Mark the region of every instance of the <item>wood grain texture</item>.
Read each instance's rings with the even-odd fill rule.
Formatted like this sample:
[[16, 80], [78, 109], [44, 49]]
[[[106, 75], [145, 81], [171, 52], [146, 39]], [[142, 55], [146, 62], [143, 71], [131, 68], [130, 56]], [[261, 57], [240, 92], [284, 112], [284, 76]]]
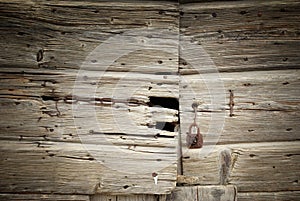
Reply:
[[[176, 164], [172, 165], [172, 162], [162, 170], [158, 171], [159, 177], [158, 186], [155, 185], [151, 173], [153, 172], [136, 174], [136, 161], [140, 161], [140, 167], [151, 171], [152, 166], [161, 160], [165, 161], [156, 157], [160, 154], [153, 155], [143, 151], [147, 147], [132, 149], [128, 149], [128, 146], [120, 146], [119, 149], [123, 149], [124, 153], [128, 157], [123, 157], [122, 162], [114, 152], [118, 152], [110, 145], [89, 145], [90, 152], [87, 151], [85, 146], [79, 143], [53, 142], [49, 141], [45, 142], [37, 141], [5, 141], [1, 140], [1, 184], [0, 190], [3, 192], [22, 192], [53, 193], [84, 194], [105, 193], [126, 194], [133, 192], [143, 194], [149, 187], [147, 183], [151, 184], [151, 192], [162, 193], [160, 189], [165, 189], [169, 192], [173, 187], [168, 184], [176, 175]], [[111, 147], [111, 161], [105, 155], [104, 146]], [[133, 168], [122, 171], [116, 171], [117, 165], [123, 164], [123, 167]], [[97, 161], [96, 158], [102, 157], [104, 161]], [[110, 162], [115, 161], [115, 165]]]
[[91, 196], [91, 201], [142, 201], [140, 200], [147, 201], [158, 201], [156, 200], [165, 201], [166, 199], [166, 195], [135, 195], [119, 196], [101, 195], [95, 195]]
[[[224, 89], [218, 89], [216, 84], [212, 82], [206, 82], [205, 75], [185, 75], [180, 79], [185, 80], [180, 83], [180, 120], [183, 144], [185, 143], [186, 133], [193, 120], [194, 114], [193, 110], [191, 106], [194, 101], [203, 101], [198, 107], [198, 117], [197, 122], [200, 126], [201, 132], [204, 136], [204, 143], [210, 144], [214, 139], [218, 138], [218, 144], [245, 142], [282, 141], [299, 140], [299, 126], [298, 121], [300, 117], [297, 111], [299, 110], [299, 70], [285, 70], [283, 71], [258, 71], [227, 73], [221, 73], [220, 76], [224, 85]], [[233, 101], [234, 99], [233, 116], [230, 117], [229, 104], [230, 89], [234, 94]], [[212, 99], [219, 96], [218, 95], [223, 93], [226, 99], [218, 101], [218, 105], [212, 103]], [[209, 131], [209, 129], [215, 128], [220, 126], [224, 128], [220, 131]]]
[[[299, 53], [298, 49], [299, 35], [299, 13], [300, 5], [298, 1], [292, 0], [287, 1], [227, 1], [220, 3], [210, 2], [206, 3], [184, 4], [180, 6], [181, 13], [180, 26], [180, 31], [182, 35], [188, 35], [192, 37], [193, 42], [197, 43], [203, 47], [213, 60], [219, 72], [246, 71], [280, 69], [292, 69], [299, 68]], [[182, 74], [198, 73], [195, 69], [188, 67], [184, 61], [180, 67]], [[200, 64], [202, 73], [206, 71], [206, 67]]]
[[235, 186], [227, 185], [229, 186], [204, 186], [184, 187], [177, 187], [173, 193], [167, 197], [167, 201], [188, 201], [193, 200], [214, 201], [236, 201], [237, 190]]
[[221, 145], [213, 147], [206, 147], [206, 149], [200, 150], [183, 150], [183, 161], [184, 177], [182, 177], [178, 180], [187, 185], [204, 184], [216, 184], [220, 183], [220, 159], [219, 157], [223, 150], [229, 149], [231, 153], [230, 168], [228, 183], [238, 186], [238, 192], [252, 192], [256, 191], [260, 192], [277, 191], [295, 191], [299, 190], [299, 147], [299, 141], [293, 142], [280, 142], [232, 144], [228, 145]]
[[63, 195], [45, 194], [7, 194], [1, 193], [0, 196], [0, 200], [13, 201], [24, 201], [28, 200], [33, 201], [90, 201], [89, 196], [87, 195]]
[[239, 193], [238, 196], [238, 200], [241, 201], [263, 201], [267, 200], [282, 201], [295, 201], [299, 200], [300, 194], [300, 192], [298, 191], [284, 191], [282, 192], [270, 192], [252, 193]]
[[[299, 153], [299, 112], [299, 53], [298, 48], [299, 38], [299, 2], [294, 0], [286, 1], [224, 1], [220, 2], [184, 0], [180, 6], [180, 26], [181, 42], [186, 42], [185, 37], [189, 36], [188, 44], [198, 45], [207, 53], [181, 50], [180, 55], [191, 56], [199, 62], [196, 66], [182, 56], [179, 64], [180, 74], [180, 122], [182, 145], [186, 147], [185, 141], [188, 129], [193, 120], [194, 113], [191, 106], [193, 102], [199, 102], [197, 122], [204, 137], [204, 147], [199, 150], [191, 150], [183, 149], [183, 175], [178, 177], [178, 183], [185, 185], [221, 184], [228, 178], [229, 184], [238, 185], [238, 199], [245, 200], [299, 200], [299, 173], [299, 161], [297, 157]], [[232, 116], [230, 114], [230, 89], [233, 93]], [[230, 156], [221, 157], [225, 150], [229, 150]], [[230, 162], [229, 173], [226, 165], [225, 158]], [[224, 83], [224, 88], [217, 81]], [[211, 59], [212, 63], [207, 61]]]
[[[124, 1], [113, 2], [101, 1], [80, 2], [76, 1], [61, 2], [51, 1], [0, 1], [1, 38], [0, 47], [4, 50], [0, 54], [0, 80], [1, 115], [0, 119], [1, 169], [1, 192], [20, 193], [93, 194], [98, 193], [125, 194], [167, 194], [175, 187], [177, 169], [176, 140], [177, 132], [171, 129], [167, 130], [157, 124], [178, 123], [178, 109], [151, 104], [152, 97], [178, 99], [178, 41], [173, 40], [178, 34], [178, 7], [176, 2]], [[160, 175], [157, 187], [151, 175], [154, 170]], [[125, 45], [128, 54], [115, 56], [121, 53]], [[104, 44], [102, 53], [97, 47]], [[127, 41], [122, 40], [122, 36], [127, 34]], [[110, 64], [105, 59], [115, 59]]]

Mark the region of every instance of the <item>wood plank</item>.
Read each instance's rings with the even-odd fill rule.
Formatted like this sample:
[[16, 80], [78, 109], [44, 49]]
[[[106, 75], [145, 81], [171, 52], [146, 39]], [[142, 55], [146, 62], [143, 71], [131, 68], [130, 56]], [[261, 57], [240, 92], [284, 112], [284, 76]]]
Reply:
[[[57, 2], [39, 1], [39, 3], [32, 1], [23, 2], [16, 0], [8, 2], [1, 2], [2, 38], [0, 46], [6, 50], [1, 56], [1, 66], [5, 66], [11, 68], [22, 68], [23, 72], [34, 68], [35, 71], [51, 70], [55, 72], [60, 69], [79, 69], [82, 63], [90, 52], [110, 37], [117, 35], [129, 30], [136, 29], [168, 29], [176, 31], [178, 26], [178, 12], [177, 3], [173, 2], [146, 2], [136, 1], [130, 2], [126, 1], [122, 2], [88, 2], [83, 5], [79, 2], [75, 1], [63, 2]], [[178, 57], [173, 55], [170, 61], [168, 54], [162, 52], [151, 59], [156, 58], [152, 68], [146, 68], [138, 65], [130, 66], [121, 59], [116, 63], [117, 65], [124, 64], [122, 71], [156, 72], [162, 71], [157, 61], [161, 59], [166, 64], [164, 68], [173, 69], [177, 73], [177, 66], [167, 64], [177, 61], [172, 59]], [[43, 56], [41, 61], [37, 61], [37, 53], [43, 49]], [[138, 53], [143, 55], [145, 61], [149, 60], [143, 51]], [[118, 71], [118, 67], [111, 66], [110, 70], [114, 71]], [[172, 51], [176, 52], [178, 48], [173, 48]], [[169, 37], [173, 31], [170, 31]], [[135, 61], [140, 59], [136, 57]], [[157, 37], [153, 34], [153, 38]]]
[[[55, 193], [86, 194], [103, 193], [126, 194], [166, 194], [175, 187], [177, 158], [176, 153], [176, 133], [171, 129], [158, 128], [157, 124], [178, 123], [178, 109], [155, 105], [150, 102], [154, 98], [171, 98], [178, 102], [178, 51], [178, 6], [176, 2], [149, 2], [145, 1], [103, 2], [87, 2], [83, 4], [77, 1], [60, 2], [38, 1], [25, 1], [14, 0], [9, 2], [0, 1], [1, 39], [0, 46], [4, 51], [0, 53], [1, 79], [0, 83], [1, 113], [0, 119], [1, 145], [1, 191], [13, 193]], [[159, 174], [159, 183], [155, 185], [152, 176], [153, 171]]]
[[[300, 72], [299, 70], [292, 70], [278, 71], [259, 71], [227, 73], [200, 75], [186, 75], [181, 77], [180, 92], [182, 101], [181, 108], [181, 112], [193, 111], [191, 107], [191, 101], [195, 100], [203, 102], [199, 107], [200, 111], [221, 111], [225, 109], [229, 109], [229, 90], [232, 90], [234, 94], [234, 109], [239, 110], [255, 110], [278, 111], [293, 111], [298, 110], [299, 96], [299, 88], [300, 82], [299, 78]], [[224, 84], [224, 88], [216, 88], [219, 84]], [[220, 100], [215, 100], [212, 103], [212, 98], [220, 98]]]
[[[299, 138], [298, 134], [300, 129], [298, 123], [299, 115], [297, 111], [299, 110], [299, 70], [286, 70], [284, 71], [271, 71], [223, 73], [219, 74], [220, 78], [215, 77], [219, 83], [215, 83], [207, 78], [203, 75], [185, 75], [181, 77], [180, 90], [180, 123], [183, 145], [185, 145], [186, 138], [186, 134], [190, 125], [193, 121], [194, 113], [191, 106], [193, 102], [197, 101], [201, 102], [198, 108], [198, 117], [197, 122], [200, 126], [201, 133], [204, 135], [204, 143], [208, 144], [217, 143], [221, 144], [247, 142], [281, 141], [298, 140]], [[233, 116], [230, 116], [230, 111], [229, 104], [230, 94], [229, 90], [233, 91], [233, 99], [234, 103], [233, 112]], [[224, 84], [224, 88], [217, 87], [220, 83]]]
[[222, 173], [222, 166], [220, 158], [220, 153], [225, 150], [231, 151], [230, 164], [230, 170], [228, 179], [228, 183], [234, 185], [238, 186], [239, 192], [258, 192], [271, 191], [275, 192], [280, 191], [299, 191], [300, 187], [298, 182], [299, 178], [299, 160], [300, 144], [297, 140], [292, 142], [279, 142], [257, 143], [247, 143], [212, 146], [207, 146], [201, 149], [195, 149], [183, 150], [183, 164], [184, 176], [187, 177], [191, 176], [191, 179], [185, 178], [181, 178], [182, 184], [217, 184], [221, 182], [220, 174]]
[[[238, 2], [228, 1], [222, 3], [206, 2], [181, 5], [180, 31], [182, 35], [191, 36], [192, 42], [200, 45], [208, 53], [215, 64], [219, 72], [246, 71], [276, 69], [290, 69], [299, 68], [300, 61], [298, 48], [299, 36], [299, 13], [300, 5], [298, 1], [292, 0], [281, 2], [283, 1], [242, 1]], [[180, 68], [181, 74], [199, 73], [194, 68], [188, 65], [183, 59]], [[199, 63], [201, 73], [205, 73], [209, 69], [203, 64]]]
[[[142, 194], [166, 194], [170, 192], [175, 184], [176, 172], [176, 151], [174, 148], [151, 148], [136, 146], [129, 149], [129, 146], [121, 146], [117, 148], [111, 145], [84, 145], [76, 143], [42, 142], [40, 143], [28, 141], [7, 141], [1, 140], [1, 168], [0, 191], [13, 193], [18, 192], [52, 193], [79, 194], [111, 193], [114, 194], [129, 194], [133, 193]], [[158, 184], [156, 186], [151, 175], [154, 170], [159, 176]], [[169, 152], [165, 158], [159, 156]], [[136, 168], [137, 162], [140, 168]], [[152, 149], [153, 153], [148, 150]], [[157, 164], [161, 164], [160, 168]], [[119, 158], [122, 154], [122, 159]]]
[[162, 201], [166, 200], [166, 195], [128, 195], [124, 196], [120, 195], [119, 196], [101, 195], [95, 195], [91, 196], [91, 201], [142, 201], [140, 200], [147, 201], [155, 201], [159, 200]]
[[13, 201], [23, 201], [27, 200], [34, 201], [75, 201], [90, 201], [89, 196], [87, 195], [64, 195], [46, 194], [9, 194], [1, 193], [0, 196], [0, 200]]
[[236, 201], [237, 190], [235, 186], [228, 185], [226, 186], [204, 186], [184, 187], [177, 187], [174, 192], [170, 195], [168, 195], [167, 200], [170, 201], [188, 201], [193, 200], [214, 201]]
[[263, 201], [267, 200], [282, 201], [295, 201], [299, 200], [300, 194], [300, 192], [298, 191], [284, 191], [282, 192], [258, 192], [260, 193], [255, 192], [243, 193], [238, 193], [238, 197], [237, 195], [239, 201]]

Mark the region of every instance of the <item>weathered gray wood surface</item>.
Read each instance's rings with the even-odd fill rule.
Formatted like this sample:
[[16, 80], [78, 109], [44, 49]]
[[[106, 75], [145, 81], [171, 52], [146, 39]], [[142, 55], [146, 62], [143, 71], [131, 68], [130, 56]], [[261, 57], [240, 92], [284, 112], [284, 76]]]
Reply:
[[204, 186], [184, 187], [177, 187], [174, 192], [170, 195], [168, 195], [166, 200], [169, 201], [188, 201], [195, 200], [200, 201], [198, 200], [209, 201], [237, 201], [237, 190], [235, 186], [228, 185], [226, 186], [215, 186], [211, 185], [213, 186]]
[[241, 201], [264, 201], [268, 200], [281, 201], [298, 201], [300, 196], [300, 192], [298, 191], [290, 191], [286, 192], [272, 192], [254, 193], [239, 193], [238, 196], [238, 200]]
[[237, 191], [236, 187], [231, 185], [225, 186], [202, 186], [180, 187], [176, 187], [172, 194], [168, 195], [139, 195], [123, 196], [97, 195], [91, 196], [91, 201], [141, 201], [139, 200], [156, 201], [158, 200], [163, 201], [189, 201], [193, 200], [214, 201], [237, 201]]
[[[176, 140], [177, 132], [164, 130], [156, 126], [157, 122], [177, 123], [178, 110], [173, 108], [152, 107], [149, 97], [167, 97], [178, 98], [178, 76], [172, 74], [178, 72], [178, 41], [172, 42], [172, 35], [178, 35], [178, 5], [174, 2], [152, 2], [130, 1], [118, 2], [90, 1], [86, 2], [70, 1], [66, 2], [48, 1], [0, 1], [1, 41], [0, 80], [1, 114], [0, 125], [1, 163], [0, 190], [4, 192], [78, 194], [110, 193], [117, 194], [167, 194], [175, 187], [177, 170]], [[111, 65], [105, 66], [96, 58], [91, 58], [90, 52], [102, 53], [95, 48], [110, 38], [121, 36], [129, 30], [132, 36], [131, 42], [137, 42], [139, 47], [145, 47], [138, 50], [133, 49], [126, 55], [121, 55]], [[154, 33], [143, 36], [139, 29], [165, 29], [169, 34]], [[108, 59], [115, 55], [115, 49], [122, 46], [123, 40], [111, 44], [112, 51], [106, 48]], [[154, 184], [152, 174], [153, 170], [159, 174], [158, 186]], [[74, 113], [74, 108], [82, 107], [79, 112]], [[81, 94], [87, 96], [76, 96], [74, 90]], [[91, 88], [95, 89], [93, 94], [89, 94]], [[137, 29], [137, 33], [131, 32]], [[155, 40], [155, 46], [151, 41]]]
[[44, 194], [6, 194], [2, 193], [4, 194], [0, 194], [0, 200], [11, 201], [22, 201], [26, 200], [37, 201], [90, 201], [90, 200], [89, 196], [85, 195], [62, 195]]
[[270, 142], [268, 143], [250, 143], [223, 145], [212, 147], [213, 151], [210, 155], [204, 156], [207, 154], [200, 150], [189, 150], [183, 151], [183, 164], [184, 176], [178, 177], [178, 182], [184, 185], [209, 184], [217, 184], [221, 183], [222, 173], [222, 152], [226, 151], [230, 153], [230, 157], [228, 157], [229, 171], [227, 175], [227, 183], [232, 184], [237, 186], [239, 192], [247, 192], [258, 191], [262, 192], [267, 191], [291, 191], [299, 189], [299, 181], [298, 183], [300, 168], [299, 161], [299, 150], [300, 142]]
[[[195, 58], [200, 65], [194, 66], [183, 58], [180, 61], [180, 120], [182, 145], [186, 147], [186, 136], [189, 126], [192, 122], [194, 114], [191, 106], [194, 101], [203, 102], [198, 108], [198, 123], [204, 138], [204, 148], [200, 150], [189, 150], [183, 149], [183, 175], [178, 177], [178, 184], [187, 185], [228, 183], [238, 186], [238, 199], [245, 200], [299, 200], [299, 155], [300, 151], [299, 134], [299, 101], [300, 53], [298, 49], [299, 43], [299, 14], [300, 6], [299, 1], [289, 0], [287, 1], [224, 1], [220, 2], [196, 1], [182, 1], [185, 2], [200, 2], [194, 3], [180, 4], [180, 32], [182, 36], [190, 36], [190, 44], [197, 44], [203, 48], [215, 65], [208, 65], [207, 58], [202, 54]], [[224, 90], [217, 83], [206, 81], [213, 76], [219, 76], [224, 85]], [[225, 100], [218, 105], [214, 104], [212, 98], [225, 93]], [[230, 116], [230, 94], [229, 90], [233, 90], [233, 115]], [[223, 115], [224, 122], [215, 120], [215, 114]], [[222, 132], [213, 132], [209, 129], [223, 127]], [[190, 55], [197, 55], [197, 52], [189, 52]], [[187, 54], [182, 49], [180, 55]]]
[[[169, 194], [176, 183], [176, 141], [177, 133], [156, 128], [157, 121], [176, 124], [180, 113], [181, 139], [185, 148], [185, 135], [193, 116], [191, 105], [195, 101], [204, 101], [198, 108], [198, 119], [206, 147], [211, 147], [211, 153], [200, 150], [183, 150], [183, 176], [178, 176], [177, 182], [182, 185], [206, 185], [233, 184], [239, 187], [238, 199], [245, 200], [295, 200], [299, 197], [299, 130], [299, 41], [299, 2], [294, 0], [280, 1], [244, 1], [206, 2], [179, 5], [174, 1], [113, 2], [75, 1], [62, 2], [48, 1], [12, 1], [0, 2], [1, 37], [0, 70], [0, 132], [1, 166], [0, 191], [13, 194], [2, 194], [2, 199], [29, 199], [28, 193], [36, 193], [33, 199], [44, 196], [46, 200], [67, 199], [86, 199], [86, 197], [65, 197], [58, 195], [37, 195], [45, 193], [87, 194], [102, 193], [125, 194], [133, 193], [148, 194]], [[119, 58], [106, 69], [98, 59], [85, 61], [91, 51], [111, 37], [120, 35], [129, 30], [167, 28], [171, 35], [177, 33], [180, 24], [180, 35], [191, 36], [191, 43], [201, 45], [213, 61], [224, 85], [224, 91], [215, 85], [205, 86], [204, 78], [211, 73], [205, 61], [200, 58], [197, 70], [181, 57], [178, 67], [178, 59], [183, 52], [178, 52], [178, 43], [169, 43], [171, 36], [158, 33], [141, 38], [141, 43], [157, 39], [161, 45], [162, 50], [139, 50]], [[95, 87], [95, 97], [102, 98], [102, 102], [83, 97], [71, 101], [77, 74], [83, 63], [89, 66], [80, 83], [80, 92]], [[150, 97], [180, 98], [180, 110], [160, 107], [150, 107]], [[75, 107], [95, 105], [97, 124], [101, 129], [95, 128], [95, 121], [84, 121], [84, 128], [73, 123], [83, 117], [93, 118], [93, 111], [89, 107], [77, 116], [72, 113], [72, 102]], [[122, 168], [125, 163], [130, 165], [125, 172], [135, 171], [134, 167], [149, 170], [149, 174], [126, 174], [113, 169], [107, 159], [98, 163], [96, 158], [108, 157], [116, 162], [115, 167]], [[211, 96], [225, 93], [226, 98], [223, 104], [211, 105]], [[169, 164], [159, 171], [159, 185], [155, 187], [150, 170]], [[233, 117], [229, 116], [229, 90], [233, 90], [234, 98]], [[133, 91], [129, 105], [117, 97], [127, 91]], [[134, 197], [118, 197], [118, 199], [157, 199], [155, 196], [138, 195]], [[224, 114], [224, 124], [220, 125], [211, 118], [217, 113]], [[222, 133], [208, 134], [209, 127], [224, 126]], [[96, 195], [93, 199], [116, 200], [117, 196]], [[81, 143], [79, 133], [89, 146], [90, 154]], [[98, 76], [105, 70], [105, 74], [99, 81]], [[99, 146], [108, 152], [99, 152]], [[135, 125], [126, 124], [128, 119]], [[196, 93], [188, 93], [191, 88]], [[209, 91], [209, 87], [216, 89]]]
[[92, 195], [90, 201], [139, 201], [143, 200], [148, 201], [158, 201], [156, 200], [165, 201], [166, 199], [166, 195], [135, 195], [119, 196], [101, 195]]

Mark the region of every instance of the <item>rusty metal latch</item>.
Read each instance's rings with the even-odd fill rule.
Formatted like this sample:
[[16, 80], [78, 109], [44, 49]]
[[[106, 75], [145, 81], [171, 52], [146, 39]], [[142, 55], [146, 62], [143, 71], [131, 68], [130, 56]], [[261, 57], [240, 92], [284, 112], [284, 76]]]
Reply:
[[196, 122], [197, 114], [197, 110], [198, 104], [193, 102], [192, 107], [194, 110], [195, 116], [194, 114], [194, 119], [193, 123], [189, 126], [189, 129], [187, 135], [186, 142], [187, 140], [187, 145], [189, 149], [194, 149], [201, 148], [203, 145], [203, 137], [201, 133], [200, 132], [200, 128]]

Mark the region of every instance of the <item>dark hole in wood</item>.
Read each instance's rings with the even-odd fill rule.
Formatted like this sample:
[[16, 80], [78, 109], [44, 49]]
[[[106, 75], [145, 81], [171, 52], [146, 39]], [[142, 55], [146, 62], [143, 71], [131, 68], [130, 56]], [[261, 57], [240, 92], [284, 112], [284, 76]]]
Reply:
[[156, 122], [156, 129], [170, 131], [170, 132], [174, 132], [175, 127], [175, 123], [165, 122]]
[[150, 107], [159, 106], [166, 108], [175, 109], [175, 110], [179, 110], [179, 103], [177, 99], [178, 98], [161, 97], [149, 97], [150, 101], [149, 100], [148, 104]]
[[215, 17], [213, 18], [217, 17], [217, 13], [213, 12], [211, 15], [213, 16], [211, 17]]
[[122, 188], [126, 189], [130, 187], [129, 185], [122, 186], [124, 187]]
[[243, 11], [240, 12], [241, 15], [244, 15], [248, 13], [248, 12], [243, 10]]

